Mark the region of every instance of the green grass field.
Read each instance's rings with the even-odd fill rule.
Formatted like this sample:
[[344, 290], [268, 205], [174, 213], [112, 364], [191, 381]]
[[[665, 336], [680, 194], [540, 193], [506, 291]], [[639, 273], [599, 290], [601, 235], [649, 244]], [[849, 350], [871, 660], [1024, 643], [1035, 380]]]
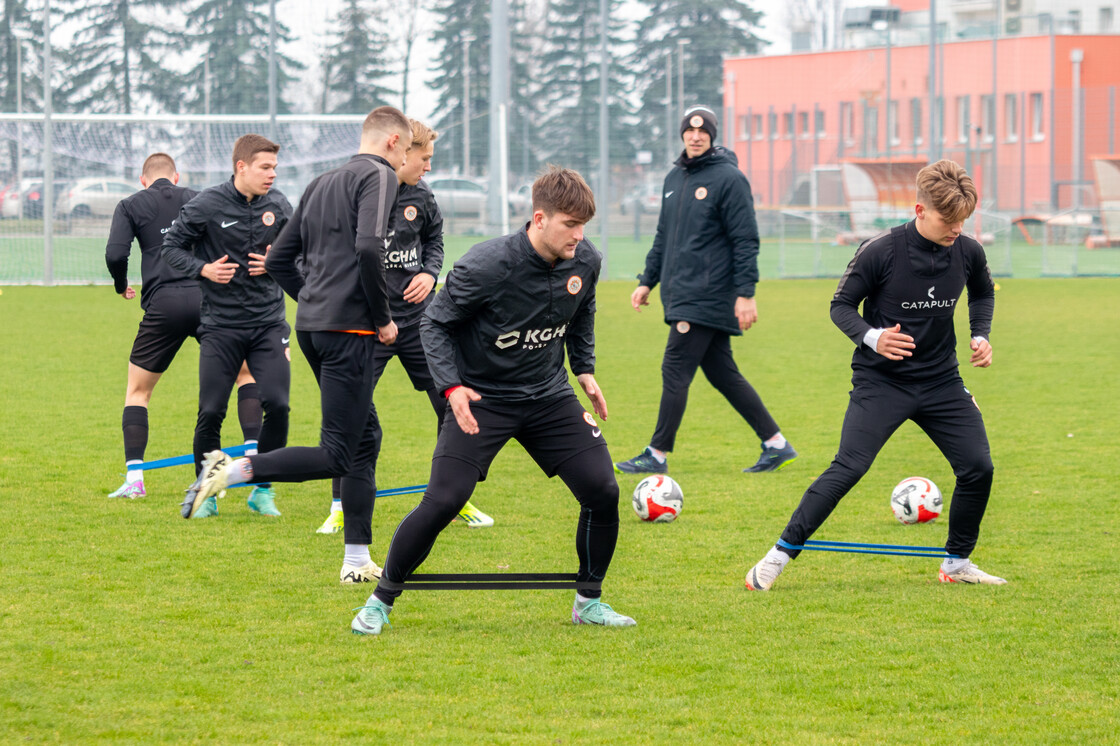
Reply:
[[[457, 743], [496, 744], [674, 743], [967, 744], [1116, 743], [1120, 725], [1120, 550], [1116, 501], [1120, 280], [1003, 280], [997, 296], [993, 368], [963, 372], [987, 420], [996, 468], [995, 487], [974, 560], [1010, 582], [1002, 587], [957, 587], [937, 584], [936, 560], [807, 552], [789, 567], [769, 594], [745, 592], [742, 577], [778, 536], [805, 488], [832, 460], [847, 399], [851, 345], [827, 320], [834, 280], [766, 281], [759, 286], [760, 323], [733, 345], [741, 365], [803, 457], [779, 474], [742, 475], [758, 454], [756, 438], [702, 378], [696, 381], [671, 467], [685, 494], [684, 514], [673, 525], [642, 525], [627, 505], [636, 478], [622, 478], [622, 532], [603, 598], [640, 623], [635, 629], [595, 629], [570, 624], [571, 591], [414, 592], [403, 595], [380, 638], [351, 636], [348, 623], [371, 589], [340, 586], [341, 537], [314, 534], [328, 507], [328, 484], [280, 485], [278, 520], [249, 514], [240, 489], [222, 501], [220, 518], [186, 522], [179, 517], [180, 492], [193, 478], [189, 466], [150, 472], [142, 501], [105, 500], [122, 479], [121, 414], [127, 357], [140, 310], [103, 287], [4, 287], [0, 296], [3, 413], [0, 434], [0, 743]], [[473, 501], [498, 521], [492, 529], [447, 528], [424, 567], [429, 572], [572, 572], [577, 506], [558, 480], [547, 480], [514, 443], [498, 459]], [[599, 287], [598, 374], [612, 412], [603, 428], [616, 460], [631, 457], [649, 440], [658, 406], [660, 358], [666, 333], [658, 305], [638, 315], [628, 308], [629, 281]], [[922, 473], [951, 493], [949, 466], [919, 430], [906, 425], [815, 538], [934, 546], [944, 541], [946, 522], [904, 528], [889, 513], [888, 491], [901, 477]], [[386, 435], [377, 481], [384, 489], [426, 482], [435, 424], [427, 402], [394, 363], [376, 393]], [[189, 343], [155, 392], [148, 459], [187, 453], [195, 416], [197, 346]], [[318, 397], [308, 368], [294, 347], [291, 444], [317, 442]], [[373, 556], [381, 563], [393, 530], [419, 495], [380, 499], [375, 514]], [[229, 444], [241, 439], [233, 416], [225, 428]]]

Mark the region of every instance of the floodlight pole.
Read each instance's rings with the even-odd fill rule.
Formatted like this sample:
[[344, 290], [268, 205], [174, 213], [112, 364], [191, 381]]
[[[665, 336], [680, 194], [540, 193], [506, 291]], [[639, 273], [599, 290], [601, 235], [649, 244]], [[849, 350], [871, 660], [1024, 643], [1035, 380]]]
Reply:
[[466, 33], [462, 38], [463, 50], [463, 75], [464, 81], [463, 104], [463, 176], [470, 177], [470, 108], [471, 104], [470, 97], [470, 47], [474, 37]]
[[936, 0], [930, 0], [929, 7], [928, 79], [929, 141], [929, 154], [928, 158], [931, 163], [939, 159], [938, 127], [937, 123], [940, 113], [938, 109], [936, 78], [937, 64], [937, 37]]
[[501, 123], [501, 107], [509, 105], [510, 76], [509, 72], [510, 50], [509, 15], [509, 0], [490, 0], [491, 15], [490, 20], [490, 92], [489, 115], [489, 164], [487, 225], [489, 229], [505, 230], [502, 223], [502, 203], [508, 201], [508, 195], [502, 188], [504, 176], [508, 171], [508, 163], [503, 156], [507, 149], [502, 140], [504, 134]]
[[608, 40], [609, 0], [599, 0], [600, 26], [600, 95], [599, 118], [599, 154], [600, 160], [599, 189], [600, 197], [598, 201], [601, 231], [599, 248], [602, 255], [601, 275], [609, 279], [608, 264], [610, 190], [609, 185], [610, 170], [609, 157], [609, 63]]
[[269, 41], [268, 64], [268, 96], [269, 118], [270, 138], [276, 140], [277, 90], [276, 49], [277, 28], [276, 23], [276, 0], [269, 0]]
[[44, 124], [43, 147], [43, 171], [44, 175], [43, 192], [44, 249], [44, 285], [53, 285], [53, 247], [54, 187], [52, 115], [51, 67], [50, 16], [51, 11], [50, 0], [44, 0], [43, 17], [44, 38], [43, 43], [43, 62], [42, 67]]

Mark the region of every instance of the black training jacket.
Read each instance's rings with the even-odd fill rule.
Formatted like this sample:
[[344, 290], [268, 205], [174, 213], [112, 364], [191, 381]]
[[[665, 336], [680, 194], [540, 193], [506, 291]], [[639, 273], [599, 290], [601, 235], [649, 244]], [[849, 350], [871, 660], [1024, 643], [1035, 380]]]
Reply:
[[580, 241], [573, 259], [550, 264], [533, 249], [525, 229], [474, 246], [454, 265], [443, 287], [420, 320], [420, 334], [431, 373], [440, 392], [459, 384], [475, 389], [485, 398], [509, 402], [546, 400], [572, 392], [563, 358], [566, 348], [572, 374], [594, 373], [594, 331], [595, 293], [602, 257], [590, 241]]
[[681, 156], [664, 180], [660, 215], [653, 245], [646, 259], [645, 270], [638, 278], [641, 284], [653, 288], [661, 283], [660, 295], [666, 322], [689, 321], [737, 335], [742, 334], [733, 309], [737, 297], [753, 298], [758, 277], [757, 262], [759, 238], [750, 186], [731, 151], [716, 146], [694, 159]]
[[289, 295], [298, 300], [295, 329], [305, 331], [372, 331], [391, 322], [382, 253], [389, 244], [388, 226], [398, 184], [395, 172], [385, 159], [371, 154], [358, 154], [341, 166], [319, 176], [308, 185], [290, 222], [274, 244], [266, 262], [266, 269]]
[[201, 325], [218, 325], [241, 328], [253, 327], [284, 320], [285, 311], [283, 293], [270, 275], [250, 276], [248, 272], [249, 253], [265, 254], [293, 212], [287, 198], [275, 188], [250, 201], [235, 188], [232, 177], [227, 182], [204, 190], [184, 206], [165, 237], [162, 252], [163, 259], [175, 269], [191, 277], [199, 278], [203, 266], [226, 255], [239, 266], [229, 285], [221, 285], [201, 278], [199, 283], [202, 292]]
[[422, 180], [416, 185], [401, 184], [398, 191], [397, 202], [390, 221], [390, 243], [385, 252], [385, 270], [393, 319], [400, 328], [416, 324], [433, 297], [432, 293], [419, 304], [406, 302], [403, 298], [404, 291], [416, 275], [422, 272], [429, 274], [438, 281], [444, 258], [443, 229], [443, 218], [430, 187]]
[[[994, 285], [982, 246], [974, 239], [962, 235], [948, 248], [922, 238], [912, 221], [862, 243], [841, 278], [831, 304], [830, 315], [833, 321], [856, 345], [852, 361], [853, 372], [870, 371], [903, 381], [929, 380], [956, 373], [958, 366], [953, 316], [958, 300], [967, 287], [971, 337], [989, 337], [994, 309]], [[893, 327], [897, 322], [902, 332], [913, 337], [915, 346], [912, 356], [892, 362], [863, 344], [863, 338], [870, 329]]]
[[160, 178], [146, 188], [121, 200], [115, 207], [106, 248], [106, 263], [118, 295], [128, 287], [128, 262], [134, 238], [139, 244], [141, 255], [141, 307], [146, 309], [157, 288], [163, 285], [196, 285], [196, 279], [174, 269], [163, 262], [161, 250], [165, 235], [185, 204], [199, 193], [195, 190], [174, 185], [169, 179]]

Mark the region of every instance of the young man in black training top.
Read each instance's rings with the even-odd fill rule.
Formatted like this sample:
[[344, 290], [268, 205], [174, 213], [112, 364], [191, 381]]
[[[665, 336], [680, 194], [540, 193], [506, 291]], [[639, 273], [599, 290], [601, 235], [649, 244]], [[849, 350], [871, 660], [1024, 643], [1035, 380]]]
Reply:
[[549, 477], [559, 475], [581, 504], [577, 529], [578, 581], [592, 585], [578, 591], [571, 615], [575, 623], [630, 627], [636, 623], [600, 602], [601, 584], [613, 556], [618, 530], [618, 486], [612, 471], [610, 456], [595, 418], [582, 407], [570, 385], [564, 359], [566, 350], [571, 369], [599, 417], [607, 419], [607, 405], [594, 377], [594, 333], [595, 289], [601, 265], [601, 254], [583, 238], [583, 226], [594, 214], [594, 195], [577, 172], [553, 167], [533, 184], [533, 213], [528, 225], [515, 233], [475, 245], [454, 267], [421, 321], [421, 336], [435, 382], [447, 399], [455, 420], [442, 428], [433, 457], [430, 480], [420, 504], [405, 517], [393, 535], [382, 580], [350, 626], [356, 634], [380, 634], [400, 590], [400, 584], [425, 560], [438, 535], [467, 502], [477, 482], [484, 480], [493, 458], [510, 439], [515, 437]]
[[753, 387], [742, 376], [731, 352], [730, 337], [749, 329], [758, 319], [755, 297], [759, 238], [749, 183], [738, 167], [734, 154], [716, 145], [717, 121], [715, 114], [705, 107], [694, 107], [686, 112], [679, 128], [686, 148], [664, 181], [662, 205], [654, 242], [630, 302], [636, 311], [648, 303], [651, 290], [660, 283], [664, 318], [670, 330], [662, 364], [662, 391], [656, 427], [648, 447], [635, 458], [615, 464], [617, 471], [633, 474], [668, 472], [667, 453], [672, 451], [687, 403], [688, 391], [698, 367], [760, 438], [762, 451], [756, 463], [743, 471], [762, 472], [778, 470], [798, 457]]
[[306, 189], [290, 223], [271, 248], [264, 266], [286, 292], [298, 300], [295, 334], [320, 387], [322, 416], [319, 447], [290, 447], [234, 461], [220, 450], [207, 454], [195, 505], [223, 492], [227, 485], [251, 480], [293, 482], [339, 477], [343, 513], [345, 554], [340, 576], [341, 583], [361, 583], [377, 579], [382, 572], [369, 555], [375, 494], [374, 469], [382, 437], [372, 398], [374, 376], [373, 345], [394, 343], [398, 332], [390, 313], [382, 253], [388, 242], [389, 217], [398, 192], [395, 170], [404, 161], [411, 139], [409, 122], [399, 110], [386, 106], [373, 110], [363, 123], [359, 152], [345, 164], [314, 179]]
[[[417, 120], [411, 119], [411, 145], [404, 163], [396, 171], [399, 184], [397, 200], [390, 219], [389, 233], [390, 243], [385, 250], [385, 269], [391, 315], [398, 328], [397, 340], [393, 345], [374, 344], [374, 389], [390, 359], [396, 356], [404, 367], [415, 389], [426, 393], [437, 415], [437, 437], [446, 413], [446, 401], [435, 388], [419, 336], [419, 320], [432, 298], [431, 294], [443, 265], [443, 219], [432, 192], [421, 179], [429, 170], [438, 133]], [[316, 532], [324, 534], [337, 533], [345, 526], [337, 477], [332, 482], [331, 512]], [[472, 527], [492, 526], [494, 520], [468, 502], [458, 517]]]
[[[201, 476], [203, 455], [220, 448], [221, 427], [226, 413], [229, 395], [243, 360], [258, 383], [263, 417], [258, 447], [262, 453], [284, 446], [287, 438], [289, 415], [290, 357], [288, 345], [291, 330], [286, 322], [283, 291], [263, 269], [263, 257], [292, 212], [286, 196], [272, 189], [280, 146], [257, 134], [245, 134], [235, 142], [232, 159], [235, 172], [229, 181], [207, 189], [185, 205], [166, 235], [161, 255], [171, 267], [191, 277], [202, 278], [199, 378], [199, 410], [194, 439], [195, 468]], [[250, 495], [249, 508], [264, 515], [279, 516], [271, 486], [263, 481]], [[195, 506], [196, 485], [192, 485], [182, 506], [183, 518], [203, 518], [218, 514], [216, 500]]]
[[939, 571], [940, 582], [1001, 585], [1007, 581], [982, 571], [970, 561], [991, 490], [993, 467], [985, 428], [978, 406], [959, 375], [953, 315], [962, 291], [967, 288], [973, 367], [989, 367], [993, 351], [988, 339], [994, 307], [994, 286], [981, 244], [962, 233], [964, 222], [976, 207], [977, 191], [963, 167], [944, 159], [922, 169], [917, 176], [916, 219], [861, 244], [842, 277], [831, 304], [831, 320], [857, 345], [852, 357], [852, 387], [838, 452], [830, 466], [807, 490], [777, 544], [746, 574], [746, 589], [768, 591], [791, 558], [797, 557], [802, 547], [867, 471], [890, 436], [908, 419], [918, 425], [949, 460], [957, 480], [950, 508], [946, 552], [956, 557], [944, 559]]
[[[155, 386], [187, 338], [198, 336], [201, 297], [197, 279], [180, 274], [166, 265], [161, 255], [164, 236], [184, 205], [199, 193], [178, 185], [179, 177], [173, 158], [165, 153], [153, 153], [143, 163], [140, 181], [144, 189], [120, 201], [115, 208], [106, 249], [106, 264], [113, 279], [115, 292], [127, 300], [135, 299], [137, 292], [127, 283], [128, 263], [133, 241], [138, 241], [141, 252], [141, 306], [144, 312], [129, 359], [125, 405], [122, 417], [126, 472], [125, 483], [111, 494], [109, 498], [135, 498], [146, 496], [142, 468], [148, 440], [148, 406]], [[261, 409], [256, 385], [244, 364], [238, 377], [238, 413], [246, 444], [255, 450], [261, 425]]]

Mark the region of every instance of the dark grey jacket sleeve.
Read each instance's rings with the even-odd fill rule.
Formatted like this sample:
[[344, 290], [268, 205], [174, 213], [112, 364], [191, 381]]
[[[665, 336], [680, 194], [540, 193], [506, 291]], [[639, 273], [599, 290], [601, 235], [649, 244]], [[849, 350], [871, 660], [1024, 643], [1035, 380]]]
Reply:
[[200, 278], [202, 268], [207, 262], [193, 255], [194, 248], [206, 233], [209, 216], [209, 211], [201, 204], [202, 200], [197, 197], [183, 206], [177, 219], [173, 222], [164, 238], [162, 249], [162, 257], [167, 264], [189, 278]]
[[443, 287], [426, 310], [420, 321], [420, 336], [431, 374], [441, 395], [449, 389], [462, 383], [456, 358], [453, 340], [456, 328], [472, 317], [486, 296], [485, 290], [475, 274], [461, 262], [449, 274]]
[[297, 300], [304, 283], [304, 278], [297, 261], [302, 254], [303, 246], [301, 231], [302, 208], [307, 196], [306, 192], [304, 198], [273, 242], [265, 261], [265, 270], [289, 296]]
[[388, 244], [389, 223], [392, 209], [397, 197], [398, 186], [394, 172], [385, 165], [362, 182], [358, 200], [358, 211], [355, 244], [360, 279], [370, 310], [373, 322], [378, 328], [393, 322], [389, 307], [383, 253]]
[[423, 266], [422, 271], [430, 274], [438, 281], [444, 259], [443, 216], [432, 194], [428, 191], [427, 198], [428, 220], [423, 229], [420, 236]]
[[582, 374], [595, 372], [595, 342], [594, 329], [596, 306], [596, 283], [592, 282], [592, 286], [572, 320], [565, 335], [565, 343], [571, 372], [577, 376]]
[[878, 284], [880, 268], [874, 258], [880, 255], [867, 251], [868, 242], [859, 248], [842, 276], [832, 300], [830, 310], [830, 317], [834, 324], [858, 346], [862, 344], [864, 336], [873, 327], [859, 314], [859, 305]]
[[135, 232], [131, 221], [126, 211], [125, 202], [121, 200], [116, 206], [112, 220], [106, 248], [106, 263], [110, 274], [113, 279], [115, 292], [119, 294], [124, 292], [128, 286], [127, 275], [128, 260], [130, 255], [131, 246], [135, 238]]

